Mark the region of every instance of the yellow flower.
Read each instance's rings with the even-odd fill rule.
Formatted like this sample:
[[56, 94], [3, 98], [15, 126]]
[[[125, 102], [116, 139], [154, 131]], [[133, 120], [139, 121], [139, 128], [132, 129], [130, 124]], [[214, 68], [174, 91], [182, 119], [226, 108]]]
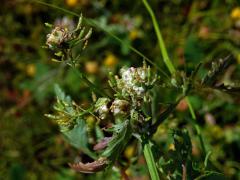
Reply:
[[212, 126], [214, 127], [210, 127], [211, 129], [212, 136], [213, 134], [215, 139], [219, 139], [223, 137], [225, 132], [224, 131], [220, 126], [216, 125]]
[[170, 150], [175, 151], [176, 149], [175, 150], [175, 145], [171, 143], [168, 148]]
[[97, 73], [99, 69], [98, 64], [96, 61], [89, 61], [85, 63], [85, 69], [87, 73], [93, 74]]
[[28, 64], [26, 67], [26, 71], [27, 75], [31, 76], [32, 78], [34, 76], [36, 72], [36, 68], [34, 64]]
[[206, 26], [201, 26], [198, 33], [198, 36], [203, 39], [208, 39], [208, 38], [210, 34], [210, 29]]
[[105, 66], [109, 67], [113, 67], [117, 64], [118, 60], [116, 56], [111, 53], [109, 53], [104, 60], [104, 62], [103, 62]]
[[135, 151], [135, 147], [133, 145], [129, 145], [129, 147], [128, 145], [124, 152], [124, 156], [129, 159], [129, 158], [133, 157]]
[[66, 0], [66, 4], [71, 7], [73, 7], [78, 4], [78, 0]]
[[237, 7], [233, 9], [231, 13], [231, 18], [234, 19], [240, 19], [240, 7]]
[[130, 31], [129, 35], [129, 39], [132, 40], [133, 40], [137, 39], [140, 35], [139, 31], [136, 29], [132, 29], [134, 30]]
[[130, 168], [129, 168], [124, 172], [129, 176], [133, 175], [132, 174], [132, 172]]

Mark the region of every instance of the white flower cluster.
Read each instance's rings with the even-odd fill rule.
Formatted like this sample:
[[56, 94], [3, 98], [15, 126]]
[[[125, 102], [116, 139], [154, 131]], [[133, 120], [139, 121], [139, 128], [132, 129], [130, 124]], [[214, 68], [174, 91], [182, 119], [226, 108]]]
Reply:
[[131, 67], [127, 69], [125, 68], [121, 69], [120, 73], [121, 77], [121, 79], [117, 78], [117, 88], [121, 90], [123, 95], [127, 95], [139, 97], [143, 97], [146, 91], [146, 86], [149, 84], [148, 79], [148, 68], [144, 67], [134, 68], [135, 67]]
[[120, 77], [116, 76], [115, 75], [115, 79], [110, 80], [110, 84], [114, 89], [117, 93], [113, 96], [117, 97], [112, 100], [108, 98], [99, 98], [95, 105], [95, 113], [96, 111], [101, 119], [105, 119], [111, 115], [118, 119], [122, 119], [128, 117], [126, 116], [131, 116], [131, 110], [141, 106], [143, 101], [149, 100], [149, 95], [147, 92], [148, 88], [149, 90], [155, 82], [157, 76], [152, 77], [150, 67], [147, 67], [144, 62], [143, 67], [136, 68], [132, 67], [128, 68], [122, 68], [120, 72]]

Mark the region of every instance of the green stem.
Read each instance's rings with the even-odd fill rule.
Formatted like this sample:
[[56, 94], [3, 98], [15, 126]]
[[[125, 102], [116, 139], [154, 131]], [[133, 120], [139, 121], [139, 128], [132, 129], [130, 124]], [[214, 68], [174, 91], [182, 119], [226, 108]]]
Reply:
[[[145, 6], [151, 17], [155, 31], [157, 36], [160, 49], [164, 62], [166, 65], [172, 76], [176, 71], [172, 63], [169, 58], [165, 45], [164, 41], [162, 37], [160, 29], [153, 11], [147, 0], [142, 0]], [[196, 115], [190, 101], [189, 101], [188, 97], [186, 97], [188, 106], [193, 120], [194, 120], [195, 125], [194, 127], [197, 132], [197, 135], [200, 141], [200, 142], [204, 155], [206, 155], [206, 150], [201, 133], [200, 128], [196, 123]]]
[[73, 70], [78, 76], [80, 79], [81, 80], [95, 93], [103, 97], [107, 97], [105, 96], [109, 97], [109, 95], [108, 95], [98, 87], [88, 80], [86, 76], [82, 73], [77, 70], [76, 68], [71, 66]]
[[152, 180], [160, 180], [160, 177], [159, 177], [156, 165], [154, 159], [151, 148], [151, 142], [149, 140], [145, 143], [147, 144], [144, 144], [143, 151], [144, 155], [149, 171], [150, 175]]
[[203, 137], [202, 137], [200, 128], [196, 121], [197, 121], [196, 116], [196, 115], [193, 108], [191, 103], [188, 97], [186, 97], [186, 99], [189, 109], [191, 115], [193, 120], [194, 120], [194, 127], [197, 134], [198, 138], [200, 142], [201, 147], [203, 152], [203, 155], [206, 156], [206, 149], [203, 139]]
[[196, 120], [196, 116], [194, 110], [190, 101], [188, 97], [186, 97], [186, 99], [189, 109], [191, 115], [193, 120]]
[[171, 74], [174, 74], [176, 70], [175, 69], [169, 57], [163, 40], [160, 29], [153, 11], [151, 7], [148, 3], [147, 0], [142, 0], [151, 17], [153, 24], [158, 40], [160, 49], [162, 54], [163, 60], [169, 70]]
[[[141, 57], [156, 68], [160, 72], [167, 78], [170, 79], [169, 75], [162, 69], [158, 66], [151, 60], [143, 54], [138, 50], [132, 46], [130, 45], [126, 45], [126, 43], [124, 41], [114, 34], [112, 32], [108, 31], [99, 24], [94, 20], [89, 18], [84, 18], [84, 20], [87, 24], [92, 26], [103, 31], [103, 32], [107, 34], [117, 41], [125, 46], [126, 46], [132, 51]], [[48, 3], [38, 0], [32, 0], [32, 2], [33, 2], [56, 9], [57, 9], [71, 15], [78, 17], [80, 17], [80, 15], [76, 13], [60, 7], [53, 4]]]

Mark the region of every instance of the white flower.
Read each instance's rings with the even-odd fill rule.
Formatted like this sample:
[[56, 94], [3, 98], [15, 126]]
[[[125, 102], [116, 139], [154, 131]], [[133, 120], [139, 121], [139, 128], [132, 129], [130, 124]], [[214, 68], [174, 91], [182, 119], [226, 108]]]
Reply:
[[142, 81], [145, 81], [147, 78], [147, 72], [145, 71], [148, 71], [144, 68], [137, 68], [137, 72]]
[[125, 68], [121, 69], [120, 73], [121, 77], [121, 79], [118, 79], [118, 84], [119, 90], [120, 88], [123, 94], [127, 93], [132, 96], [143, 96], [145, 92], [144, 86], [147, 85], [147, 68], [143, 67], [137, 68], [131, 67], [127, 69]]
[[110, 99], [106, 98], [99, 98], [96, 103], [95, 106], [96, 110], [95, 111], [99, 114], [99, 118], [102, 119], [106, 119], [109, 113], [109, 110], [108, 105], [110, 101]]
[[145, 90], [143, 87], [135, 86], [133, 86], [133, 90], [135, 91], [138, 96], [139, 94], [139, 96], [144, 94]]
[[121, 72], [122, 80], [127, 84], [132, 84], [134, 79], [134, 76], [133, 75], [135, 71], [135, 68], [132, 67], [128, 69], [122, 69]]

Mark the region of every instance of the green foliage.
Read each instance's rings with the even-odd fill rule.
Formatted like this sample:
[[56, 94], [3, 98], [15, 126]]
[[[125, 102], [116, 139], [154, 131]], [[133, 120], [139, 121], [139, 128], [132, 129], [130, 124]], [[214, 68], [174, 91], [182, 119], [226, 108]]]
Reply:
[[[109, 96], [104, 93], [98, 93], [104, 96], [100, 98], [92, 105], [93, 109], [85, 111], [74, 103], [72, 102], [71, 98], [65, 95], [58, 86], [56, 87], [57, 103], [53, 108], [58, 112], [58, 116], [48, 115], [49, 118], [55, 119], [71, 144], [76, 147], [80, 148], [87, 154], [92, 157], [91, 151], [87, 148], [86, 123], [79, 123], [85, 121], [83, 116], [86, 112], [95, 116], [101, 126], [101, 120], [108, 119], [112, 127], [105, 130], [112, 133], [112, 138], [105, 137], [96, 144], [93, 149], [101, 151], [95, 161], [88, 163], [79, 162], [70, 165], [74, 170], [85, 173], [92, 173], [97, 172], [114, 165], [119, 159], [121, 154], [125, 148], [132, 136], [136, 137], [139, 142], [143, 144], [143, 150], [149, 170], [152, 179], [160, 179], [157, 169], [152, 149], [153, 144], [150, 144], [151, 136], [156, 132], [158, 127], [163, 121], [169, 117], [179, 102], [191, 92], [197, 89], [200, 83], [197, 82], [196, 76], [201, 65], [200, 63], [188, 78], [185, 72], [176, 71], [168, 57], [155, 17], [147, 1], [143, 1], [153, 20], [154, 25], [159, 41], [164, 60], [172, 75], [171, 84], [170, 88], [176, 88], [181, 89], [178, 99], [157, 117], [151, 118], [151, 114], [147, 113], [149, 108], [143, 104], [152, 104], [153, 98], [149, 92], [157, 83], [158, 75], [154, 76], [152, 71], [144, 62], [142, 67], [136, 68], [132, 67], [128, 68], [122, 68], [120, 71], [120, 77], [110, 75], [109, 85], [114, 92], [113, 96]], [[194, 126], [202, 148], [205, 158], [204, 167], [193, 167], [192, 150], [191, 140], [187, 130], [180, 131], [174, 128], [173, 132], [174, 150], [169, 152], [166, 162], [161, 156], [158, 166], [162, 176], [170, 177], [173, 179], [191, 179], [199, 176], [208, 177], [216, 175], [205, 174], [208, 172], [215, 172], [208, 169], [207, 165], [210, 153], [206, 154], [206, 150], [201, 131], [198, 125], [194, 121]], [[65, 35], [60, 32], [57, 36], [62, 36], [68, 41], [75, 42], [73, 46], [66, 46], [59, 44], [61, 46], [56, 46], [49, 45], [49, 41], [52, 40], [51, 36], [58, 39], [54, 31], [61, 27], [56, 26], [51, 35], [47, 35], [47, 43], [52, 51], [57, 51], [60, 47], [60, 54], [65, 54], [62, 58], [63, 62], [70, 58], [69, 65], [75, 68], [77, 60], [79, 56], [73, 57], [71, 51], [79, 43], [78, 38], [70, 34]], [[216, 80], [218, 74], [227, 68], [226, 61], [220, 60], [219, 64], [213, 64], [212, 68], [202, 81], [201, 85], [211, 87]], [[81, 79], [85, 81], [88, 86], [97, 92], [94, 84], [90, 83], [88, 79], [82, 74], [75, 69]], [[193, 120], [196, 120], [196, 116], [189, 100], [187, 101]], [[160, 86], [164, 86], [163, 82], [158, 82]], [[79, 24], [83, 21], [80, 15]], [[94, 128], [89, 126], [90, 132]], [[65, 44], [64, 39], [59, 39]], [[77, 29], [81, 26], [78, 24]], [[130, 117], [130, 121], [126, 118]], [[78, 110], [81, 109], [82, 113]]]
[[66, 137], [68, 142], [73, 146], [85, 153], [91, 157], [95, 159], [96, 157], [96, 156], [93, 152], [92, 153], [88, 147], [88, 141], [87, 130], [87, 126], [86, 122], [82, 119], [77, 119], [78, 123], [74, 128], [69, 131], [63, 133]]
[[[239, 151], [240, 143], [239, 132], [239, 64], [240, 60], [239, 35], [239, 4], [233, 0], [225, 1], [201, 1], [134, 0], [131, 4], [127, 0], [117, 1], [79, 0], [51, 1], [51, 5], [45, 0], [35, 1], [3, 1], [0, 10], [2, 14], [0, 21], [4, 28], [0, 29], [0, 115], [0, 143], [0, 178], [11, 179], [155, 179], [234, 179], [240, 178]], [[54, 84], [60, 84], [55, 87], [56, 100], [54, 100]], [[43, 114], [48, 114], [51, 120], [44, 118]], [[78, 14], [81, 12], [90, 19]], [[72, 96], [65, 95], [64, 90]], [[142, 60], [147, 62], [142, 66]], [[87, 175], [78, 172], [91, 173]], [[48, 27], [44, 30], [44, 23]], [[45, 44], [45, 48], [40, 47]]]
[[74, 128], [74, 127], [77, 123], [78, 117], [78, 110], [74, 106], [70, 96], [66, 96], [64, 92], [62, 91], [58, 85], [56, 85], [55, 88], [56, 95], [57, 97], [57, 101], [55, 105], [54, 106], [54, 110], [56, 111], [56, 115], [52, 115], [48, 114], [46, 116], [52, 119], [55, 119], [56, 121], [59, 125], [62, 132], [65, 132], [70, 130]]
[[181, 130], [173, 130], [173, 135], [172, 135], [174, 140], [174, 144], [176, 151], [175, 157], [177, 158], [177, 162], [181, 162], [179, 163], [183, 164], [189, 159], [189, 155], [191, 155], [192, 147], [190, 138], [187, 130], [179, 131]]
[[217, 62], [212, 62], [211, 70], [209, 70], [207, 75], [203, 78], [202, 83], [204, 85], [208, 86], [212, 86], [216, 83], [218, 75], [223, 73], [230, 64], [230, 58], [229, 56], [224, 59], [221, 59]]
[[[160, 157], [158, 164], [159, 170], [162, 176], [164, 177], [168, 177], [172, 179], [205, 179], [218, 178], [222, 179], [226, 179], [223, 175], [223, 174], [212, 171], [214, 170], [209, 170], [206, 165], [206, 161], [208, 161], [208, 156], [206, 157], [205, 162], [204, 161], [205, 165], [206, 166], [202, 167], [203, 162], [198, 162], [193, 158], [192, 153], [192, 146], [191, 142], [190, 137], [187, 130], [185, 129], [183, 130], [173, 130], [172, 135], [171, 135], [173, 139], [173, 146], [164, 157]], [[196, 167], [196, 163], [198, 166], [200, 167]]]
[[[190, 138], [187, 130], [179, 131], [181, 130], [173, 130], [172, 134], [173, 142], [174, 140], [173, 149], [168, 152], [166, 159], [165, 160], [162, 156], [159, 160], [159, 169], [162, 174], [163, 172], [163, 175], [167, 176], [171, 177], [171, 179], [178, 179], [183, 178], [183, 176], [188, 179], [193, 179], [196, 174], [196, 173], [192, 166], [192, 147]], [[169, 172], [168, 176], [166, 173], [166, 172]]]
[[198, 177], [197, 176], [196, 180], [226, 180], [226, 179], [222, 174], [214, 172], [210, 172], [206, 174]]
[[55, 85], [55, 89], [57, 100], [56, 104], [54, 106], [54, 110], [56, 111], [56, 115], [47, 114], [46, 116], [52, 119], [56, 120], [60, 128], [60, 129], [66, 137], [67, 140], [71, 145], [87, 154], [91, 157], [94, 158], [96, 157], [93, 152], [92, 153], [88, 147], [87, 125], [87, 124], [84, 119], [83, 120], [85, 114], [89, 112], [86, 110], [84, 110], [80, 112], [80, 107], [79, 107], [72, 101], [70, 96], [65, 95], [65, 94], [60, 88], [58, 85]]
[[119, 124], [114, 125], [113, 127], [114, 128], [110, 130], [113, 131], [113, 135], [112, 138], [108, 144], [106, 149], [101, 153], [101, 156], [106, 157], [111, 161], [111, 164], [115, 162], [119, 156], [126, 146], [126, 145], [131, 137], [132, 133], [131, 126], [130, 128], [129, 120], [126, 120], [126, 121]]

